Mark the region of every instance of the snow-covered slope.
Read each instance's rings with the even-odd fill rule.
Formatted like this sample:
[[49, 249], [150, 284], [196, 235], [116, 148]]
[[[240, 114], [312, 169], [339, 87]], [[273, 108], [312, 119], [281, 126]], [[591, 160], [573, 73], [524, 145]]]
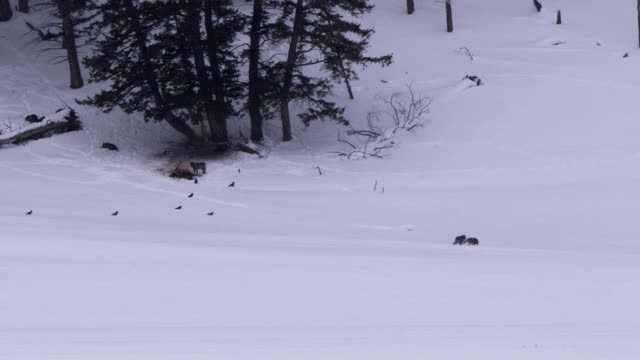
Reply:
[[[117, 112], [105, 116], [90, 108], [76, 107], [87, 130], [0, 150], [0, 359], [545, 359], [632, 359], [640, 356], [640, 316], [635, 309], [639, 301], [640, 248], [636, 218], [640, 212], [640, 126], [635, 105], [640, 88], [640, 69], [634, 1], [545, 0], [543, 13], [537, 14], [527, 0], [454, 0], [455, 33], [445, 34], [441, 1], [418, 0], [416, 15], [404, 15], [404, 1], [376, 0], [377, 8], [367, 21], [378, 29], [373, 53], [394, 52], [395, 64], [388, 69], [369, 68], [355, 85], [357, 100], [346, 102], [352, 120], [360, 125], [379, 100], [411, 84], [417, 92], [434, 97], [428, 124], [414, 133], [399, 136], [399, 146], [383, 160], [344, 161], [329, 154], [339, 148], [336, 124], [325, 123], [297, 129], [294, 143], [275, 144], [265, 160], [241, 155], [208, 163], [209, 174], [197, 184], [161, 177], [156, 170], [166, 162], [157, 155], [177, 140], [170, 130]], [[67, 91], [64, 65], [50, 65], [26, 42], [20, 13], [12, 22], [0, 25], [0, 123], [18, 124], [29, 113], [47, 114], [93, 90]], [[480, 247], [452, 247], [453, 237], [463, 233], [480, 238]], [[466, 75], [479, 75], [486, 85], [464, 90], [459, 81]], [[105, 141], [116, 142], [122, 151], [114, 154], [98, 148]], [[562, 8], [565, 25], [553, 25], [557, 8]], [[276, 121], [268, 127], [276, 140]], [[458, 50], [467, 47], [474, 61]]]

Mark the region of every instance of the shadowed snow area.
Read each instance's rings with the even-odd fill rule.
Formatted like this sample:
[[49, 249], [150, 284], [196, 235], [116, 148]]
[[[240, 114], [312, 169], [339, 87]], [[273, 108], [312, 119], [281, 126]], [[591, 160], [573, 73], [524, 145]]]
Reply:
[[[0, 149], [0, 359], [118, 359], [355, 359], [620, 360], [640, 357], [640, 286], [640, 227], [640, 124], [637, 105], [640, 92], [640, 57], [634, 1], [545, 0], [543, 13], [536, 13], [529, 0], [453, 0], [455, 33], [444, 33], [444, 3], [418, 0], [415, 15], [405, 15], [403, 1], [375, 0], [376, 9], [365, 21], [376, 29], [372, 54], [394, 53], [395, 63], [387, 69], [368, 68], [354, 84], [356, 99], [350, 102], [339, 85], [335, 94], [356, 126], [365, 123], [368, 112], [381, 106], [378, 97], [387, 97], [411, 84], [415, 92], [434, 97], [426, 126], [398, 137], [399, 146], [383, 159], [343, 161], [330, 153], [344, 147], [337, 141], [338, 125], [326, 122], [296, 129], [293, 143], [279, 144], [277, 120], [266, 124], [273, 146], [263, 160], [244, 154], [208, 162], [209, 173], [197, 183], [171, 180], [157, 172], [167, 161], [157, 155], [181, 140], [164, 125], [145, 124], [138, 116], [115, 111], [105, 115], [91, 108], [74, 105], [86, 130]], [[46, 115], [97, 90], [95, 84], [79, 91], [68, 90], [65, 65], [52, 65], [25, 36], [24, 15], [16, 12], [11, 23], [0, 23], [0, 128], [18, 127], [27, 114]], [[454, 237], [461, 234], [480, 238], [479, 247], [452, 247]], [[478, 75], [486, 84], [466, 90], [460, 83], [465, 75]], [[116, 142], [120, 152], [100, 150], [102, 142]], [[555, 26], [555, 10], [561, 8], [565, 24]], [[458, 50], [466, 46], [474, 60]]]

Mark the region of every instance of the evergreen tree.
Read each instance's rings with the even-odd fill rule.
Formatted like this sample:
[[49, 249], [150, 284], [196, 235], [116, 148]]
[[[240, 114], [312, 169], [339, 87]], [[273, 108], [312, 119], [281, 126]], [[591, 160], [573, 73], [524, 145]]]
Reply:
[[[94, 53], [84, 60], [91, 73], [91, 81], [110, 81], [110, 87], [83, 102], [109, 111], [118, 106], [129, 112], [142, 111], [146, 120], [166, 121], [175, 129], [187, 137], [192, 144], [199, 145], [208, 137], [216, 144], [225, 147], [228, 142], [226, 119], [233, 111], [232, 102], [242, 95], [238, 78], [238, 62], [233, 50], [236, 35], [242, 28], [242, 18], [230, 5], [230, 1], [196, 0], [170, 0], [159, 2], [147, 0], [108, 0], [99, 6], [101, 18], [93, 25], [102, 29], [105, 35], [96, 42]], [[203, 120], [209, 124], [210, 135], [198, 136], [188, 123], [200, 123], [204, 129]]]
[[216, 122], [212, 125], [212, 133], [221, 135], [218, 136], [228, 142], [227, 118], [236, 112], [233, 106], [233, 102], [238, 102], [242, 99], [244, 92], [244, 85], [239, 79], [240, 67], [240, 58], [235, 48], [235, 43], [238, 35], [244, 30], [247, 18], [235, 9], [231, 0], [204, 0], [204, 20], [206, 39], [206, 51], [211, 75], [212, 89], [214, 97]]
[[207, 121], [212, 131], [211, 137], [214, 142], [219, 143], [224, 143], [228, 141], [227, 134], [217, 132], [216, 120], [215, 105], [213, 99], [213, 92], [211, 84], [209, 72], [205, 60], [205, 44], [201, 35], [201, 29], [203, 4], [202, 0], [188, 0], [183, 2], [186, 11], [185, 20], [183, 21], [187, 40], [185, 42], [189, 44], [193, 55], [193, 59], [195, 67], [198, 87], [198, 93], [204, 112]]
[[36, 33], [39, 39], [43, 41], [56, 43], [60, 48], [65, 50], [65, 55], [60, 57], [69, 64], [70, 87], [75, 89], [83, 87], [84, 83], [80, 68], [80, 62], [78, 52], [78, 46], [79, 39], [84, 38], [84, 40], [89, 41], [90, 35], [88, 29], [88, 25], [96, 14], [91, 10], [86, 1], [80, 2], [73, 0], [43, 0], [33, 4], [33, 7], [38, 10], [43, 10], [49, 13], [51, 20], [43, 25], [36, 25], [26, 21], [26, 24], [32, 31]]
[[78, 56], [76, 41], [76, 37], [73, 16], [73, 10], [71, 0], [53, 0], [57, 6], [62, 24], [63, 47], [66, 49], [67, 55], [67, 63], [69, 64], [70, 86], [73, 89], [77, 89], [83, 87], [84, 84], [80, 68], [80, 62]]
[[263, 140], [263, 132], [262, 127], [263, 117], [261, 111], [261, 106], [262, 102], [261, 95], [261, 86], [262, 80], [260, 74], [260, 52], [262, 45], [262, 32], [263, 22], [265, 21], [264, 4], [263, 0], [253, 0], [253, 10], [251, 18], [251, 26], [249, 35], [250, 39], [248, 54], [249, 62], [248, 81], [248, 98], [247, 105], [251, 123], [251, 140], [255, 142], [259, 142]]
[[280, 51], [282, 39], [276, 34], [287, 32], [283, 28], [287, 26], [280, 19], [285, 1], [281, 0], [253, 0], [253, 11], [251, 15], [251, 25], [248, 30], [249, 43], [244, 55], [248, 63], [248, 91], [247, 108], [251, 122], [251, 135], [252, 141], [260, 142], [263, 138], [262, 124], [264, 120], [274, 117], [275, 113], [275, 100], [279, 93], [281, 77], [277, 67], [277, 55]]
[[[326, 98], [331, 94], [334, 82], [343, 82], [351, 98], [354, 98], [350, 83], [358, 79], [356, 68], [374, 64], [385, 66], [390, 64], [392, 60], [391, 54], [373, 58], [365, 54], [374, 31], [363, 27], [356, 20], [374, 9], [367, 0], [289, 0], [284, 3], [283, 18], [291, 24], [287, 32], [279, 35], [289, 41], [288, 58], [279, 64], [283, 78], [279, 99], [284, 142], [291, 139], [289, 105], [292, 100], [306, 103], [309, 108], [299, 116], [306, 125], [316, 119], [333, 119], [342, 124], [349, 124], [343, 115], [345, 110]], [[303, 70], [311, 66], [329, 76], [313, 77]]]
[[199, 120], [199, 112], [194, 110], [197, 97], [189, 83], [195, 78], [189, 68], [185, 68], [185, 59], [179, 56], [185, 51], [180, 42], [174, 41], [180, 38], [181, 33], [175, 31], [176, 16], [168, 16], [172, 9], [166, 7], [167, 3], [163, 2], [124, 0], [108, 0], [97, 6], [101, 17], [92, 25], [102, 29], [104, 36], [97, 41], [93, 53], [83, 60], [90, 72], [90, 82], [110, 82], [109, 87], [81, 103], [97, 106], [107, 112], [118, 106], [128, 113], [142, 111], [145, 120], [165, 121], [182, 134], [193, 144], [198, 144], [202, 141], [189, 125], [186, 119]]

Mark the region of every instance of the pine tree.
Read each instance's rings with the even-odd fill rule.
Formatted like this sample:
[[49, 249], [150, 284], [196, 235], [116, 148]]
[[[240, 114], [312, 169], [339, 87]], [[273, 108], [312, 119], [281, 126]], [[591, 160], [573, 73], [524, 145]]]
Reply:
[[70, 87], [74, 89], [83, 87], [84, 83], [80, 68], [80, 62], [77, 48], [79, 39], [83, 39], [88, 43], [90, 36], [87, 26], [95, 16], [95, 13], [90, 10], [86, 1], [79, 3], [75, 0], [44, 0], [33, 4], [34, 8], [46, 11], [49, 13], [51, 20], [43, 25], [35, 25], [26, 21], [26, 25], [38, 36], [39, 40], [56, 43], [60, 48], [65, 50], [65, 55], [61, 57], [62, 61], [67, 62], [69, 66]]
[[253, 141], [260, 142], [264, 137], [262, 127], [263, 122], [274, 117], [281, 85], [281, 72], [277, 65], [277, 54], [281, 53], [282, 41], [278, 34], [286, 33], [286, 26], [282, 21], [281, 15], [286, 6], [286, 0], [253, 0], [253, 11], [251, 15], [251, 23], [247, 35], [250, 40], [248, 48], [243, 54], [248, 63], [248, 81], [247, 85], [248, 91], [247, 108], [251, 122], [251, 137]]
[[58, 8], [58, 12], [62, 23], [63, 43], [67, 53], [67, 61], [69, 65], [70, 85], [72, 89], [82, 88], [84, 84], [80, 68], [80, 62], [78, 56], [75, 31], [74, 27], [73, 12], [71, 0], [54, 0]]
[[184, 34], [176, 30], [179, 20], [168, 2], [160, 2], [125, 0], [108, 0], [97, 6], [101, 16], [92, 26], [102, 29], [104, 36], [98, 39], [92, 54], [83, 60], [90, 72], [90, 82], [110, 82], [109, 87], [81, 103], [96, 106], [108, 112], [119, 106], [127, 113], [142, 112], [146, 121], [165, 121], [177, 131], [184, 135], [193, 145], [201, 144], [201, 139], [189, 125], [186, 119], [201, 120], [201, 114], [197, 108], [197, 97], [191, 85], [195, 77], [191, 68], [184, 66], [191, 63], [182, 55], [186, 53], [185, 45], [179, 41]]
[[[219, 128], [215, 126], [216, 120], [215, 107], [209, 72], [206, 65], [204, 52], [205, 46], [201, 34], [201, 28], [203, 4], [202, 0], [186, 0], [186, 14], [184, 23], [188, 41], [190, 45], [195, 67], [198, 86], [198, 94], [203, 107], [206, 119], [213, 131]], [[228, 141], [227, 134], [212, 132], [211, 136], [213, 141], [217, 143], [224, 143]]]
[[[194, 145], [201, 145], [207, 137], [220, 148], [226, 148], [228, 144], [227, 117], [234, 112], [232, 103], [241, 97], [242, 89], [239, 79], [238, 60], [233, 48], [237, 34], [243, 30], [243, 17], [231, 7], [231, 0], [170, 0], [159, 2], [148, 0], [108, 0], [99, 6], [101, 17], [93, 26], [103, 29], [105, 35], [96, 42], [94, 53], [84, 60], [90, 71], [92, 82], [111, 81], [110, 87], [83, 102], [103, 108], [106, 112], [118, 106], [129, 112], [143, 111], [145, 120], [165, 121], [182, 134]], [[203, 136], [198, 136], [188, 123], [201, 124]], [[205, 120], [209, 125], [210, 133], [206, 134]]]
[[234, 8], [231, 0], [204, 0], [204, 17], [206, 40], [206, 51], [211, 75], [212, 89], [214, 97], [216, 122], [212, 125], [212, 133], [219, 134], [219, 138], [228, 140], [227, 118], [236, 112], [231, 103], [240, 101], [244, 93], [244, 85], [239, 79], [240, 70], [239, 65], [241, 61], [235, 49], [235, 43], [238, 35], [243, 32], [246, 24], [246, 17]]
[[[291, 25], [288, 32], [280, 35], [289, 40], [288, 58], [280, 64], [283, 79], [279, 98], [284, 141], [291, 140], [289, 105], [290, 101], [305, 102], [309, 107], [300, 116], [305, 125], [316, 119], [333, 119], [342, 124], [349, 124], [343, 114], [345, 110], [326, 98], [332, 93], [334, 82], [344, 82], [350, 97], [353, 98], [351, 82], [358, 79], [355, 68], [375, 64], [385, 66], [390, 64], [392, 60], [391, 55], [372, 57], [365, 54], [374, 30], [364, 28], [356, 20], [372, 10], [373, 6], [366, 0], [297, 0], [286, 2], [282, 17], [289, 18]], [[304, 69], [312, 66], [319, 67], [328, 77], [312, 77], [306, 74]]]
[[68, 114], [64, 116], [64, 119], [69, 122], [79, 122], [79, 117], [76, 112], [75, 109], [71, 108], [69, 108]]
[[260, 56], [262, 41], [262, 32], [263, 22], [265, 21], [264, 4], [263, 0], [253, 0], [253, 10], [251, 18], [251, 26], [249, 35], [250, 41], [248, 55], [249, 60], [248, 83], [248, 99], [247, 103], [251, 124], [251, 140], [255, 142], [261, 142], [264, 138], [262, 129], [263, 117], [261, 111], [261, 106], [262, 102], [261, 95], [261, 86], [262, 80], [260, 76]]

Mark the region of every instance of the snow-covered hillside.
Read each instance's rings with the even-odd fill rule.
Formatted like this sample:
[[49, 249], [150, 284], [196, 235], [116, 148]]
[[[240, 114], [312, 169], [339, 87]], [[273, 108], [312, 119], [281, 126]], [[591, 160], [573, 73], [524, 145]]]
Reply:
[[[529, 0], [454, 0], [455, 33], [445, 33], [442, 1], [418, 0], [415, 15], [405, 15], [403, 1], [375, 0], [376, 9], [365, 21], [377, 29], [372, 53], [394, 53], [395, 65], [385, 69], [369, 68], [354, 85], [356, 101], [337, 94], [355, 125], [364, 124], [368, 112], [380, 106], [379, 100], [412, 84], [414, 91], [434, 98], [425, 128], [399, 136], [399, 146], [383, 159], [345, 161], [330, 154], [344, 146], [336, 141], [338, 126], [329, 122], [297, 127], [293, 143], [277, 142], [277, 122], [268, 123], [271, 148], [264, 160], [245, 154], [208, 162], [209, 174], [196, 184], [159, 175], [168, 160], [158, 155], [181, 140], [168, 129], [116, 111], [107, 115], [75, 105], [86, 130], [0, 149], [0, 359], [262, 359], [542, 359], [546, 360], [633, 359], [640, 356], [640, 313], [635, 309], [640, 300], [640, 231], [636, 221], [640, 213], [640, 126], [636, 106], [640, 89], [640, 60], [635, 1], [545, 0], [543, 13], [536, 13]], [[21, 13], [8, 23], [0, 23], [0, 128], [17, 127], [28, 113], [47, 114], [97, 89], [68, 90], [65, 65], [51, 65], [28, 40]], [[455, 235], [478, 236], [479, 247], [451, 246]], [[460, 81], [466, 75], [478, 75], [486, 85], [465, 90]], [[121, 149], [116, 153], [98, 148], [104, 142], [115, 142]], [[555, 25], [555, 9], [562, 9], [564, 25]], [[466, 46], [474, 60], [459, 50]]]

